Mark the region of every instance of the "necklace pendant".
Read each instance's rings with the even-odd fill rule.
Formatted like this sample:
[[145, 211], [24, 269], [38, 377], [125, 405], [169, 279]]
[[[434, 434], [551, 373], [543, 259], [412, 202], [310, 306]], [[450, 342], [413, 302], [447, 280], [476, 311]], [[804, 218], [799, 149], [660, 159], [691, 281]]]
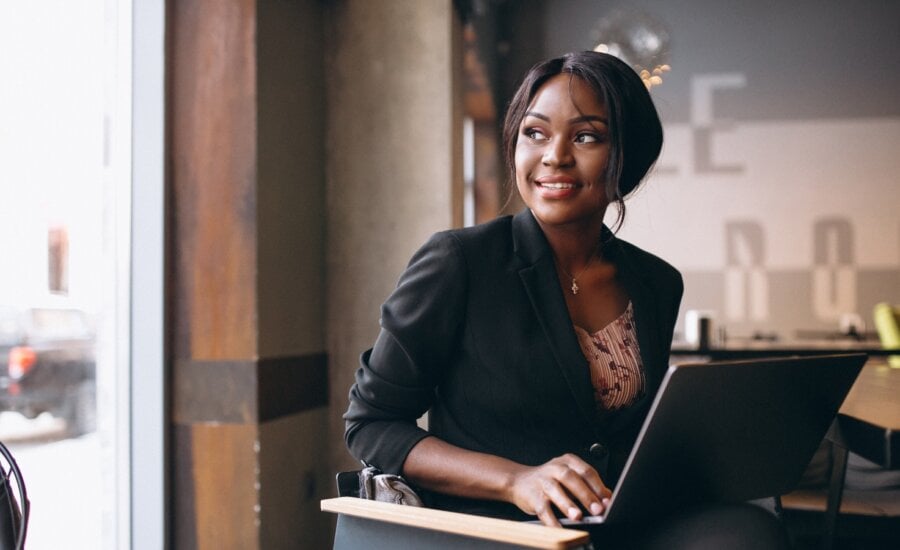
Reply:
[[572, 282], [571, 290], [573, 295], [577, 295], [578, 292], [580, 288], [579, 287], [576, 281], [573, 277]]

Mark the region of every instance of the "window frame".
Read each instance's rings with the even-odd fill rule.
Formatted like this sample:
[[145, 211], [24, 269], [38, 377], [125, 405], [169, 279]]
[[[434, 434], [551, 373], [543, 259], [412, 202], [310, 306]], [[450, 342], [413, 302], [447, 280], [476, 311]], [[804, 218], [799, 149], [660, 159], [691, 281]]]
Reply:
[[165, 2], [161, 0], [122, 0], [123, 11], [128, 11], [128, 18], [119, 20], [127, 24], [131, 33], [131, 184], [128, 263], [130, 267], [126, 286], [130, 308], [128, 327], [130, 377], [127, 394], [130, 398], [129, 469], [130, 486], [128, 528], [123, 530], [124, 547], [159, 550], [168, 546], [167, 495], [166, 381], [164, 324], [165, 314], [165, 175]]

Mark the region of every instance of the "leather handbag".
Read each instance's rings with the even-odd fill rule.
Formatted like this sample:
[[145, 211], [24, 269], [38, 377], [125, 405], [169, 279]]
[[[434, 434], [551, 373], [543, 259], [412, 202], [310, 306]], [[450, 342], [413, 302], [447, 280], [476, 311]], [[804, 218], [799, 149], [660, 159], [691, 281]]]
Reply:
[[361, 470], [357, 471], [342, 472], [337, 475], [338, 495], [343, 496], [351, 496], [371, 500], [411, 506], [424, 507], [423, 501], [405, 479], [398, 475], [382, 473], [378, 468], [367, 466]]

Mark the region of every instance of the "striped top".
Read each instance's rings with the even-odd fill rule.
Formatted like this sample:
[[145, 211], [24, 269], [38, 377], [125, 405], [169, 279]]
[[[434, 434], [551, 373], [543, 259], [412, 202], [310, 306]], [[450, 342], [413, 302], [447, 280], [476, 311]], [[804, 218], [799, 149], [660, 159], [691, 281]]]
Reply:
[[575, 325], [575, 331], [580, 345], [590, 367], [596, 405], [599, 411], [617, 410], [630, 406], [643, 394], [645, 382], [644, 372], [635, 330], [632, 305], [630, 301], [627, 308], [620, 316], [605, 327], [592, 334]]

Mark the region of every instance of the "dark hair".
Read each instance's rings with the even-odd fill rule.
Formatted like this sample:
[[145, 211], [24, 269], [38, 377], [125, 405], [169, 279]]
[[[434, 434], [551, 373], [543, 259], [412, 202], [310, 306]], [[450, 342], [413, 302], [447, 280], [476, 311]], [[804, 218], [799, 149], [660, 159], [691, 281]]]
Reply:
[[663, 142], [662, 126], [655, 107], [644, 83], [631, 67], [615, 56], [591, 51], [569, 53], [563, 56], [538, 63], [529, 70], [509, 105], [503, 127], [503, 148], [508, 170], [515, 182], [515, 152], [520, 125], [536, 92], [551, 77], [565, 73], [578, 77], [588, 84], [605, 106], [609, 120], [610, 149], [606, 177], [606, 192], [608, 200], [617, 204], [619, 212], [616, 227], [620, 227], [624, 219], [624, 199], [635, 189], [658, 158]]

